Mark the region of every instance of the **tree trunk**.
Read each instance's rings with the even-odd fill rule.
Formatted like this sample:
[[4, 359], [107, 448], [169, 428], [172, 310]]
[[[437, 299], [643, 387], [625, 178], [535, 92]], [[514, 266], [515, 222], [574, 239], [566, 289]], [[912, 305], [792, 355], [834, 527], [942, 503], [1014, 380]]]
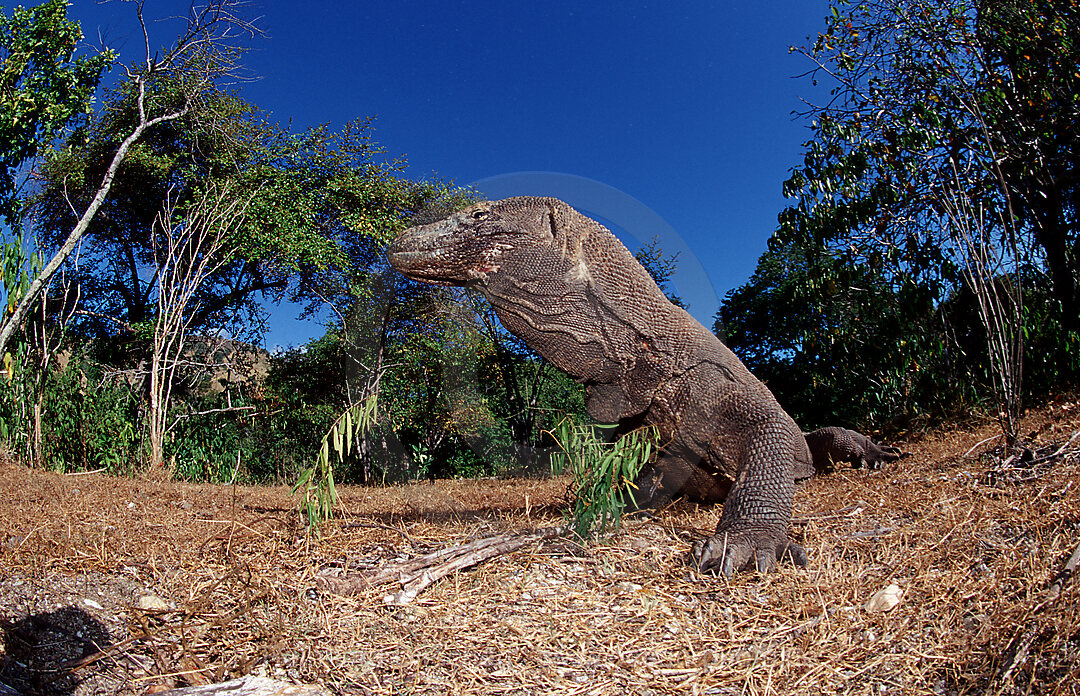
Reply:
[[1035, 222], [1035, 238], [1045, 251], [1046, 263], [1050, 273], [1053, 295], [1062, 305], [1062, 320], [1065, 328], [1080, 332], [1080, 292], [1077, 285], [1077, 269], [1073, 266], [1080, 261], [1074, 257], [1068, 241], [1070, 226], [1064, 219], [1063, 203], [1057, 189], [1041, 190], [1029, 192], [1028, 199]]

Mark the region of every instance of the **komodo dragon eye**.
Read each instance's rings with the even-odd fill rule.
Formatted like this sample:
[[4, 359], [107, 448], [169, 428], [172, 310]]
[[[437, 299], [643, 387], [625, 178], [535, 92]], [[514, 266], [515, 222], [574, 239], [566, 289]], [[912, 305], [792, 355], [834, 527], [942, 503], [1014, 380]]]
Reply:
[[488, 217], [489, 212], [485, 210], [477, 210], [472, 215], [473, 220], [482, 220]]

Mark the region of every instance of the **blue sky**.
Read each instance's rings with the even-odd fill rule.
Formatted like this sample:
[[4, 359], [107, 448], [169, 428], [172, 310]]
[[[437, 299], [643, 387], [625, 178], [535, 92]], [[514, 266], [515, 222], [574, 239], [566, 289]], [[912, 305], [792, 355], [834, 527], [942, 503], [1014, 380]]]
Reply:
[[[407, 156], [409, 178], [443, 177], [464, 185], [485, 181], [493, 196], [556, 193], [589, 213], [619, 223], [626, 244], [659, 233], [666, 248], [682, 248], [681, 265], [687, 269], [675, 282], [694, 315], [710, 326], [720, 296], [748, 280], [782, 209], [781, 184], [790, 168], [800, 162], [801, 144], [809, 135], [805, 122], [791, 116], [814, 91], [808, 80], [795, 78], [810, 66], [787, 49], [823, 28], [827, 3], [814, 0], [732, 3], [678, 2], [370, 2], [258, 0], [247, 9], [268, 35], [256, 41], [245, 62], [257, 79], [240, 87], [243, 96], [299, 130], [326, 122], [336, 127], [359, 117], [376, 116], [375, 137], [390, 154]], [[89, 41], [102, 38], [130, 61], [143, 49], [131, 3], [75, 1], [70, 14], [80, 20]], [[295, 325], [284, 307], [276, 312], [268, 345], [299, 344], [322, 329]], [[147, 0], [145, 12], [149, 18], [185, 13], [187, 2]], [[169, 43], [177, 25], [161, 22], [150, 25], [154, 43]]]

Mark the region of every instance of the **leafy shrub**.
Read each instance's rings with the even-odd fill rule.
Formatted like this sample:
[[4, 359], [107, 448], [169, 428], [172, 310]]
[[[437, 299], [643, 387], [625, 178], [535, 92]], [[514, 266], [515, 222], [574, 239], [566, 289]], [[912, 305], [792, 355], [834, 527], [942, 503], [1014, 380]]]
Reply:
[[574, 477], [572, 505], [568, 515], [579, 537], [585, 538], [592, 533], [602, 533], [610, 525], [618, 525], [622, 513], [629, 503], [628, 490], [656, 451], [659, 435], [654, 427], [639, 428], [624, 435], [614, 442], [606, 442], [596, 433], [615, 426], [595, 426], [577, 423], [568, 418], [561, 421], [552, 434], [559, 447], [552, 459], [553, 470], [557, 473], [569, 470]]
[[43, 407], [42, 430], [45, 463], [56, 471], [75, 471], [103, 469], [112, 474], [131, 474], [143, 460], [143, 443], [139, 403], [130, 388], [119, 380], [106, 376], [101, 367], [88, 361], [71, 360], [65, 369], [47, 372], [43, 381]]

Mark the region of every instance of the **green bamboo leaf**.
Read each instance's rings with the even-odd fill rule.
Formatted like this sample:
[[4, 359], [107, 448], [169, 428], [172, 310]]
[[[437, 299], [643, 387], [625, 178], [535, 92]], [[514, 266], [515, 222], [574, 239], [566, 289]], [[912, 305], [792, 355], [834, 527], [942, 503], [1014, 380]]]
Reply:
[[343, 414], [344, 424], [344, 428], [346, 435], [344, 445], [344, 455], [349, 456], [354, 437], [352, 412], [350, 408]]
[[307, 485], [311, 478], [314, 472], [314, 468], [308, 468], [303, 470], [299, 478], [292, 488], [293, 495], [301, 488]]
[[[317, 533], [319, 524], [332, 516], [333, 507], [338, 501], [330, 452], [333, 447], [336, 462], [343, 462], [356, 447], [360, 438], [365, 437], [376, 424], [377, 413], [377, 393], [345, 410], [328, 430], [320, 443], [315, 466], [305, 478], [306, 492], [302, 504], [307, 514], [309, 532]], [[294, 490], [301, 488], [299, 483]]]

